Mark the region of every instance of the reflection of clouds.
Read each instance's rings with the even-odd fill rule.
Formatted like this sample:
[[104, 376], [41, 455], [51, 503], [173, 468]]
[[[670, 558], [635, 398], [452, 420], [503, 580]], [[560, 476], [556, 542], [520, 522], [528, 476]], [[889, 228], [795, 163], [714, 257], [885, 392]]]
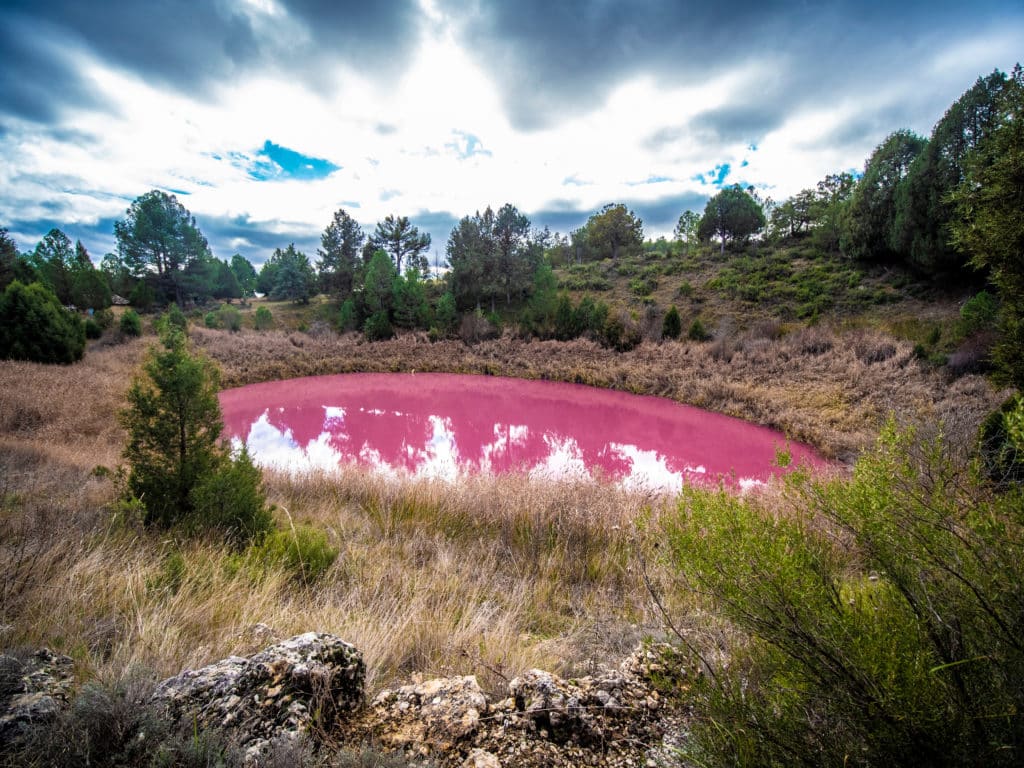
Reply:
[[584, 460], [582, 452], [575, 438], [559, 438], [549, 434], [544, 434], [543, 439], [549, 449], [549, 453], [529, 471], [529, 476], [550, 479], [574, 479], [591, 477], [591, 473]]
[[346, 410], [344, 407], [330, 406], [324, 406], [325, 416], [324, 425], [325, 429], [330, 428], [340, 427], [344, 424], [344, 420], [346, 415]]
[[261, 466], [282, 469], [293, 472], [307, 471], [315, 469], [329, 470], [336, 468], [344, 461], [344, 457], [330, 445], [331, 433], [324, 431], [317, 438], [303, 447], [296, 442], [290, 429], [282, 431], [269, 421], [269, 411], [265, 411], [251, 426], [245, 442], [254, 461]]
[[[677, 492], [682, 488], [684, 481], [684, 473], [673, 471], [667, 466], [667, 457], [653, 450], [641, 450], [635, 445], [611, 443], [609, 449], [618, 456], [628, 461], [631, 470], [618, 482], [623, 487], [630, 490], [653, 491], [663, 490]], [[703, 466], [695, 469], [703, 470]]]
[[753, 489], [759, 487], [767, 485], [764, 481], [754, 478], [738, 478], [738, 484], [742, 493]]
[[[443, 479], [453, 482], [459, 475], [459, 465], [458, 450], [450, 419], [442, 418], [438, 416], [428, 416], [432, 429], [432, 434], [423, 450], [416, 452], [418, 460], [414, 476]], [[414, 448], [410, 446], [410, 453]]]
[[[521, 450], [528, 452], [531, 430], [525, 425], [496, 423], [493, 427], [493, 441], [481, 446], [479, 466], [474, 466], [472, 459], [461, 460], [455, 427], [451, 418], [434, 415], [427, 416], [431, 429], [423, 445], [404, 443], [392, 463], [384, 457], [371, 436], [361, 440], [361, 446], [355, 454], [339, 451], [335, 446], [352, 440], [346, 429], [346, 408], [324, 405], [322, 431], [305, 445], [300, 445], [291, 429], [281, 429], [270, 422], [271, 409], [266, 410], [250, 426], [246, 440], [249, 453], [257, 464], [293, 472], [317, 470], [330, 471], [346, 463], [359, 462], [390, 478], [405, 476], [439, 479], [451, 482], [466, 474], [474, 472], [492, 473], [511, 467], [511, 457]], [[668, 456], [655, 450], [645, 450], [634, 444], [610, 442], [602, 452], [615, 457], [620, 467], [626, 467], [616, 483], [627, 490], [678, 493], [685, 484], [713, 484], [721, 479], [712, 478], [703, 464], [683, 466], [680, 470], [670, 469]], [[531, 436], [543, 438], [544, 452], [539, 459], [535, 454], [526, 469], [531, 477], [547, 479], [585, 479], [593, 476], [578, 439], [551, 432], [538, 435], [535, 431]], [[765, 481], [752, 477], [733, 477], [735, 483], [743, 493], [764, 485]], [[374, 416], [402, 416], [401, 412], [359, 408], [360, 412]], [[240, 441], [234, 440], [235, 450], [241, 447]]]
[[479, 470], [485, 473], [494, 472], [494, 463], [502, 457], [507, 458], [511, 446], [526, 446], [529, 434], [529, 428], [525, 425], [508, 425], [500, 423], [496, 423], [493, 428], [494, 440], [481, 448], [481, 456]]

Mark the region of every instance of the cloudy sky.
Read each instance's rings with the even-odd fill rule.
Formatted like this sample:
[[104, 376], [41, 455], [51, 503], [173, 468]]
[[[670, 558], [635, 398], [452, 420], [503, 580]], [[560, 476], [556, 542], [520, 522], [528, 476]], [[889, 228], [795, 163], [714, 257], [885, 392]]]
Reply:
[[134, 198], [156, 187], [174, 193], [195, 217], [220, 259], [238, 251], [257, 264], [293, 240], [312, 257], [333, 212], [342, 207], [368, 230], [388, 213], [408, 216], [431, 235], [442, 260], [450, 227], [463, 215], [511, 201], [536, 225], [567, 233], [607, 202], [625, 202], [643, 218], [648, 236], [668, 235], [682, 210], [699, 210], [721, 184], [753, 184], [778, 201], [834, 171], [860, 169], [868, 153], [892, 130], [907, 127], [926, 135], [948, 106], [982, 74], [1011, 68], [1024, 52], [1024, 5], [1017, 1], [931, 2], [618, 1], [365, 0], [355, 3], [324, 0], [46, 0], [0, 0], [0, 222], [26, 251], [53, 225], [84, 241], [96, 261], [114, 246], [112, 228]]

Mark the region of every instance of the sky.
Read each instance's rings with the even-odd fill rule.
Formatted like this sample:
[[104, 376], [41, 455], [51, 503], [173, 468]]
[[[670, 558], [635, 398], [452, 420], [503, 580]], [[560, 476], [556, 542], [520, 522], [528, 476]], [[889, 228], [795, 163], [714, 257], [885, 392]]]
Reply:
[[669, 236], [681, 212], [702, 207], [721, 186], [741, 183], [778, 202], [834, 172], [860, 170], [871, 151], [892, 131], [906, 127], [926, 136], [947, 108], [984, 73], [1010, 70], [1024, 52], [1024, 5], [1017, 0], [926, 2], [619, 1], [338, 0], [46, 0], [0, 0], [0, 222], [25, 252], [55, 225], [85, 244], [95, 261], [116, 247], [112, 229], [134, 199], [155, 188], [174, 194], [192, 214], [219, 259], [238, 252], [257, 265], [292, 241], [315, 261], [320, 235], [340, 207], [369, 231], [388, 214], [404, 215], [432, 237], [431, 258], [444, 262], [447, 238], [458, 218], [510, 202], [529, 216], [534, 227], [568, 233], [607, 203], [624, 203], [643, 220], [647, 237]]

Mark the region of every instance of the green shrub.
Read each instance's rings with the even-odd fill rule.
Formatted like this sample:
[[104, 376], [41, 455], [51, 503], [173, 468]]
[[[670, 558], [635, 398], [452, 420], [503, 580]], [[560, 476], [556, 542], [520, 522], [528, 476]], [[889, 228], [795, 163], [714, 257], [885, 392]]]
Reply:
[[445, 336], [451, 336], [457, 331], [458, 325], [458, 315], [454, 296], [450, 291], [446, 291], [438, 300], [435, 309], [435, 325], [438, 331]]
[[266, 504], [261, 472], [252, 462], [247, 451], [244, 447], [238, 456], [225, 458], [216, 471], [205, 476], [191, 491], [192, 517], [186, 524], [194, 533], [210, 529], [220, 531], [231, 545], [238, 546], [251, 542], [260, 542], [273, 527], [273, 517]]
[[272, 312], [265, 307], [261, 306], [256, 309], [254, 316], [254, 326], [256, 330], [267, 330], [271, 328], [273, 324]]
[[161, 333], [170, 332], [176, 329], [187, 335], [188, 325], [188, 319], [181, 309], [176, 303], [172, 303], [158, 321], [158, 327]]
[[79, 317], [63, 308], [55, 294], [40, 283], [25, 285], [18, 281], [12, 281], [0, 295], [0, 359], [13, 359], [39, 362], [68, 364], [80, 360], [84, 354], [86, 339], [85, 325]]
[[687, 298], [691, 297], [694, 293], [694, 288], [690, 282], [685, 279], [680, 285], [678, 289], [678, 293], [680, 297]]
[[695, 341], [706, 341], [710, 339], [711, 335], [706, 329], [700, 318], [695, 318], [692, 322], [688, 330], [687, 335], [688, 339]]
[[996, 327], [997, 316], [999, 308], [999, 304], [997, 298], [986, 291], [981, 291], [970, 299], [961, 307], [960, 318], [957, 328], [959, 335], [966, 336], [981, 331], [994, 331]]
[[94, 313], [93, 318], [102, 330], [106, 330], [112, 327], [114, 323], [114, 313], [108, 308], [97, 310]]
[[212, 311], [206, 313], [204, 316], [204, 327], [211, 329], [216, 329], [220, 327], [220, 324], [217, 313]]
[[141, 318], [135, 310], [128, 309], [122, 314], [119, 325], [120, 330], [124, 335], [136, 337], [141, 336], [142, 330]]
[[152, 287], [144, 281], [139, 281], [132, 289], [128, 297], [131, 306], [144, 311], [150, 309], [154, 303], [156, 299], [155, 293]]
[[365, 321], [363, 329], [364, 334], [368, 341], [373, 341], [389, 339], [395, 335], [386, 310], [382, 310], [373, 314]]
[[349, 298], [340, 305], [338, 319], [338, 330], [342, 333], [355, 330], [358, 324], [358, 315], [356, 305], [353, 299]]
[[228, 447], [218, 442], [223, 428], [218, 400], [219, 372], [211, 360], [189, 352], [184, 334], [170, 323], [161, 338], [161, 348], [152, 348], [141, 371], [127, 393], [128, 407], [120, 413], [120, 422], [129, 434], [124, 456], [130, 465], [126, 491], [145, 507], [144, 523], [168, 528], [182, 523], [189, 533], [214, 528], [236, 544], [258, 539], [270, 526], [270, 516], [265, 508], [259, 473], [244, 450], [238, 458], [231, 458]]
[[662, 336], [665, 338], [678, 339], [681, 334], [681, 318], [675, 305], [672, 305], [664, 317], [662, 325]]
[[225, 304], [220, 307], [216, 313], [219, 325], [225, 329], [233, 332], [237, 332], [241, 330], [242, 322], [242, 317], [240, 311], [234, 306]]
[[1018, 395], [1008, 399], [1000, 408], [989, 415], [981, 425], [979, 437], [979, 446], [983, 467], [989, 478], [998, 485], [1017, 484], [1024, 484], [1024, 397]]
[[774, 503], [722, 493], [684, 491], [678, 514], [664, 529], [672, 560], [685, 583], [730, 625], [727, 664], [717, 663], [689, 639], [692, 662], [705, 673], [692, 678], [694, 722], [684, 748], [695, 765], [1018, 765], [1024, 743], [1024, 643], [1020, 631], [1024, 618], [1019, 586], [1024, 579], [1022, 497], [1019, 489], [995, 495], [978, 482], [972, 468], [953, 461], [940, 440], [918, 442], [912, 432], [899, 432], [890, 423], [875, 448], [859, 459], [851, 479], [810, 481], [799, 475], [789, 486], [794, 503], [782, 513]]
[[259, 545], [253, 548], [252, 555], [255, 561], [264, 565], [280, 567], [288, 571], [298, 580], [307, 585], [313, 583], [328, 570], [338, 556], [338, 550], [330, 545], [324, 531], [309, 525], [301, 524], [287, 529], [274, 531]]
[[99, 324], [91, 316], [85, 319], [84, 327], [85, 333], [87, 339], [98, 339], [102, 336], [103, 330]]

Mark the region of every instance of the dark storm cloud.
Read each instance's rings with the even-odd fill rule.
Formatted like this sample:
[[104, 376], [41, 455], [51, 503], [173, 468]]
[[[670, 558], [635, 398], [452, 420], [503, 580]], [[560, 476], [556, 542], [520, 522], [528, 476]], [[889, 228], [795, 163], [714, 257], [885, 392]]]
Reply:
[[688, 125], [697, 138], [718, 142], [742, 142], [748, 144], [757, 144], [769, 133], [782, 124], [788, 111], [780, 100], [766, 103], [755, 103], [747, 102], [718, 108], [700, 113]]
[[[825, 3], [768, 1], [719, 3], [673, 1], [622, 3], [586, 0], [552, 3], [547, 0], [522, 0], [512, 3], [477, 0], [442, 0], [441, 4], [458, 27], [460, 40], [499, 83], [507, 110], [517, 127], [531, 129], [554, 125], [561, 118], [599, 105], [615, 85], [641, 73], [653, 75], [660, 83], [699, 84], [719, 72], [747, 63], [763, 63], [766, 68], [754, 86], [766, 85], [775, 103], [773, 119], [795, 105], [832, 96], [836, 88], [866, 78], [871, 87], [877, 86], [876, 73], [902, 71], [908, 58], [921, 54], [915, 44], [925, 40], [930, 48], [987, 26], [1000, 16], [1022, 16], [1017, 5], [1006, 0], [981, 0], [973, 4], [924, 2], [903, 3], [838, 1]], [[723, 135], [749, 133], [754, 117], [767, 111], [763, 100], [749, 113], [739, 111], [708, 117], [708, 127]], [[655, 133], [650, 139], [655, 144], [671, 139], [671, 135]]]
[[40, 123], [54, 122], [62, 109], [92, 105], [95, 99], [88, 84], [74, 71], [52, 46], [33, 39], [23, 31], [19, 24], [5, 18], [4, 12], [0, 11], [0, 80], [0, 113]]
[[11, 0], [0, 5], [0, 54], [4, 63], [0, 79], [0, 111], [40, 122], [52, 121], [56, 109], [91, 99], [88, 87], [57, 51], [86, 50], [113, 66], [189, 94], [206, 93], [210, 87], [251, 68], [277, 69], [319, 84], [331, 61], [342, 60], [358, 66], [365, 76], [394, 75], [404, 66], [420, 31], [415, 0], [385, 0], [381, 2], [332, 2], [312, 0], [285, 0], [281, 4], [291, 20], [304, 26], [315, 43], [281, 51], [276, 43], [260, 39], [249, 18], [226, 2], [181, 3], [177, 0], [106, 0], [97, 3], [78, 0]]
[[229, 259], [232, 254], [238, 252], [257, 267], [269, 259], [276, 248], [285, 248], [292, 243], [315, 264], [320, 243], [320, 233], [300, 224], [274, 221], [256, 221], [246, 214], [229, 217], [196, 214], [196, 223], [208, 241], [215, 256], [219, 259]]

